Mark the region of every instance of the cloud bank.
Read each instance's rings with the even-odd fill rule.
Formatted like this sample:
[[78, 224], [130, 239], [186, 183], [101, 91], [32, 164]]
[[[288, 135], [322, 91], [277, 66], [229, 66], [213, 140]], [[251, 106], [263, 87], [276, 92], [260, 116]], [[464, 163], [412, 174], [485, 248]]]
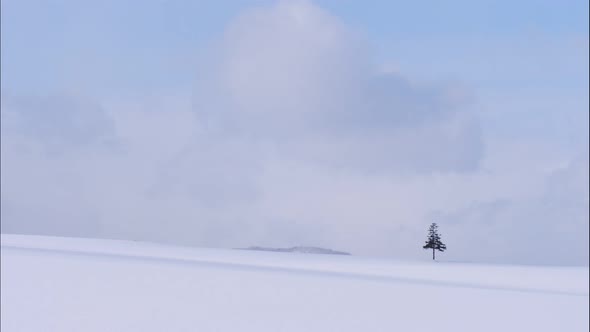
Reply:
[[[421, 248], [429, 222], [438, 221], [449, 248], [448, 259], [480, 261], [561, 264], [588, 264], [588, 152], [564, 165], [542, 169], [530, 162], [503, 170], [498, 161], [506, 162], [517, 147], [489, 149], [476, 108], [458, 87], [417, 81], [396, 72], [383, 72], [371, 56], [371, 49], [362, 37], [338, 19], [310, 2], [294, 1], [248, 10], [230, 22], [221, 40], [210, 49], [211, 59], [198, 64], [191, 95], [156, 95], [132, 99], [105, 99], [69, 94], [42, 96], [2, 95], [2, 232], [131, 239], [211, 247], [276, 246], [312, 245], [330, 247], [360, 254], [409, 258], [424, 257]], [[538, 240], [561, 249], [540, 257]]]

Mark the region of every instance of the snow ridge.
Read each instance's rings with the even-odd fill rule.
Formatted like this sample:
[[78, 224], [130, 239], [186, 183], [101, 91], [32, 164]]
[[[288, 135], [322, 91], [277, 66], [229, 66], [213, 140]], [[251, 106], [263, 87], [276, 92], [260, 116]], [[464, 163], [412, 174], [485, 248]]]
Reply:
[[247, 248], [239, 248], [237, 249], [244, 250], [266, 251], [277, 252], [300, 253], [311, 254], [321, 254], [344, 255], [351, 255], [350, 253], [341, 251], [337, 251], [329, 249], [317, 247], [305, 246], [298, 246], [287, 248], [272, 248], [266, 247], [252, 246]]

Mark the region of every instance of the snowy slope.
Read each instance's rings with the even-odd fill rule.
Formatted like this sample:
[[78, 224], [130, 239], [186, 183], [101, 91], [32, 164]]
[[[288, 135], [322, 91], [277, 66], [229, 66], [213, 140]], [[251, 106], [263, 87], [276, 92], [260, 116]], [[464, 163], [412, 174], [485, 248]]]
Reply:
[[352, 256], [291, 254], [238, 250], [195, 249], [134, 242], [13, 235], [2, 235], [1, 268], [1, 328], [2, 332], [21, 331], [341, 331], [565, 331], [589, 331], [589, 273], [587, 267], [535, 267], [396, 261], [361, 258]]

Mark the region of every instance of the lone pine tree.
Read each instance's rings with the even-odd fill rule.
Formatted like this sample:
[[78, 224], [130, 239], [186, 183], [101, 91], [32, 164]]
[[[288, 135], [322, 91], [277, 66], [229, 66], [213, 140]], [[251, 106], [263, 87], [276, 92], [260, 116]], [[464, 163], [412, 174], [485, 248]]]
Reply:
[[440, 235], [438, 232], [438, 226], [436, 223], [432, 223], [429, 228], [428, 238], [424, 246], [422, 247], [425, 249], [432, 249], [433, 255], [433, 260], [435, 260], [435, 251], [438, 250], [442, 252], [447, 249], [446, 248], [446, 244], [442, 243]]

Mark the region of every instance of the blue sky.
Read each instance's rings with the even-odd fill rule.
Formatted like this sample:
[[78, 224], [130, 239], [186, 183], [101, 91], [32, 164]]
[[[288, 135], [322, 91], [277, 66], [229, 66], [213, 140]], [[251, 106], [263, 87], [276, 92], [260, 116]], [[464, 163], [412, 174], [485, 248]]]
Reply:
[[[314, 1], [96, 1], [69, 1], [7, 0], [2, 2], [2, 174], [3, 232], [125, 238], [205, 246], [272, 245], [325, 245], [369, 255], [422, 257], [411, 249], [432, 218], [439, 218], [443, 233], [446, 221], [456, 250], [448, 255], [456, 259], [559, 264], [588, 264], [588, 231], [588, 125], [588, 1]], [[555, 253], [543, 261], [516, 239], [536, 221], [550, 230], [546, 240], [570, 245], [569, 253]], [[464, 239], [478, 224], [502, 240], [506, 249], [496, 253], [491, 246], [481, 257], [466, 252], [471, 242]], [[49, 203], [43, 195], [57, 186], [63, 189]], [[375, 233], [394, 233], [395, 244]], [[112, 189], [117, 199], [107, 197]]]
[[[497, 77], [481, 77], [496, 63], [509, 70], [522, 63], [520, 57], [534, 57], [533, 63], [566, 59], [583, 62], [588, 42], [588, 1], [520, 1], [516, 3], [505, 1], [419, 1], [415, 2], [373, 1], [366, 4], [355, 1], [318, 1], [319, 5], [325, 8], [355, 28], [367, 38], [375, 50], [376, 61], [396, 61], [407, 70], [426, 76], [461, 78], [465, 75], [470, 79], [482, 82], [499, 80]], [[131, 59], [142, 60], [134, 65], [146, 71], [157, 70], [163, 60], [183, 53], [198, 52], [220, 37], [226, 23], [242, 10], [273, 1], [231, 1], [218, 4], [202, 1], [144, 1], [141, 7], [131, 1], [76, 2], [72, 1], [27, 1], [6, 1], [3, 5], [3, 59], [6, 65], [8, 84], [15, 85], [27, 72], [42, 67], [54, 68], [62, 62], [64, 53], [86, 56], [97, 51], [108, 59], [95, 60], [121, 67], [133, 65]], [[583, 76], [568, 68], [569, 63], [553, 63], [559, 67], [549, 71], [550, 75], [568, 75], [566, 82], [579, 90], [587, 83]], [[528, 80], [528, 84], [542, 84], [544, 80]], [[506, 54], [509, 47], [517, 47], [515, 54]], [[36, 55], [39, 50], [46, 55], [42, 58]], [[502, 84], [514, 84], [506, 80], [502, 80]], [[177, 77], [183, 73], [172, 72]]]

